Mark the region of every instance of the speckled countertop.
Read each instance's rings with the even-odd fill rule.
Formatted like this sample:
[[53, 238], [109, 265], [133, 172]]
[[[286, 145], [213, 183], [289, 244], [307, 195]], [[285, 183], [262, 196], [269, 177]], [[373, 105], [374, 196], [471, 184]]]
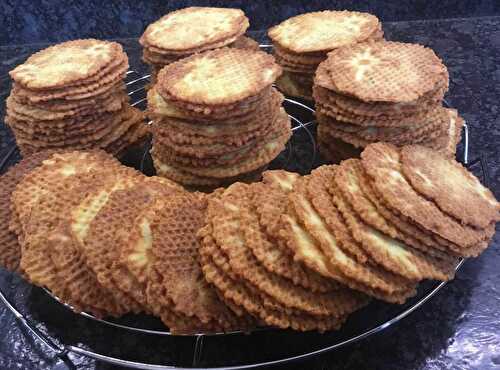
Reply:
[[[282, 366], [291, 369], [500, 369], [500, 235], [498, 230], [489, 249], [479, 258], [467, 261], [458, 273], [457, 277], [421, 308], [402, 321], [378, 334], [358, 343], [305, 362]], [[450, 105], [458, 109], [470, 127], [470, 159], [483, 158], [489, 174], [489, 186], [500, 200], [500, 122], [499, 111], [500, 91], [500, 17], [384, 23], [387, 39], [422, 43], [433, 48], [445, 62], [450, 72], [450, 90], [446, 98]], [[174, 359], [187, 367], [191, 363], [193, 343], [191, 338], [165, 339], [160, 346], [150, 344], [149, 339], [141, 335], [126, 335], [121, 332], [112, 332], [98, 324], [76, 316], [57, 306], [41, 291], [25, 283], [19, 278], [0, 269], [0, 286], [21, 311], [66, 343], [78, 344], [82, 342], [96, 348], [106, 347], [109, 354], [127, 358], [161, 362], [162, 358]], [[12, 314], [0, 304], [0, 369], [64, 369], [73, 366], [55, 360], [51, 352], [19, 328]], [[255, 339], [244, 338], [245, 348], [237, 347], [239, 339], [234, 337], [234, 357], [250, 356], [255, 348], [262, 348], [263, 341], [270, 347], [286, 347], [289, 339], [279, 334], [264, 337], [256, 334]], [[45, 45], [0, 47], [0, 77], [21, 62], [31, 53]], [[199, 364], [204, 365], [203, 358], [232, 348], [215, 339], [206, 342]], [[131, 65], [141, 68], [139, 46], [134, 39], [121, 40], [129, 54]], [[77, 369], [110, 369], [109, 365], [71, 355], [71, 359]], [[9, 149], [11, 134], [0, 125], [0, 161]], [[8, 89], [8, 81], [0, 78], [0, 92]], [[265, 42], [264, 33], [257, 33], [253, 36]], [[481, 169], [476, 164], [471, 169], [481, 176]], [[316, 337], [305, 335], [303, 341], [314, 341]]]

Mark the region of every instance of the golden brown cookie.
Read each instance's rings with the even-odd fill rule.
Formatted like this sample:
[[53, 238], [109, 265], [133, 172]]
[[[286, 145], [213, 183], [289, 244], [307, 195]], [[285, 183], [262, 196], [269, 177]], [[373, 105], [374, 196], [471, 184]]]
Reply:
[[419, 195], [408, 182], [401, 172], [400, 155], [397, 148], [389, 144], [377, 143], [366, 148], [361, 155], [363, 167], [370, 178], [373, 187], [390, 208], [398, 212], [429, 232], [445, 239], [457, 246], [457, 250], [453, 250], [454, 253], [467, 255], [467, 248], [490, 238], [494, 232], [494, 226], [488, 227], [484, 230], [478, 230], [461, 224], [445, 214], [432, 202]]
[[0, 178], [1, 185], [0, 190], [0, 201], [3, 205], [0, 211], [0, 220], [4, 226], [0, 232], [0, 265], [5, 268], [11, 271], [17, 271], [18, 269], [21, 256], [21, 252], [16, 233], [8, 229], [13, 216], [10, 205], [11, 201], [11, 195], [18, 183], [22, 181], [23, 177], [30, 173], [32, 170], [41, 165], [44, 160], [50, 157], [53, 153], [49, 151], [45, 151], [23, 159], [21, 162], [13, 166], [4, 174]]
[[288, 19], [278, 25], [273, 27], [268, 31], [268, 35], [272, 41], [282, 47], [295, 53], [313, 53], [329, 51], [340, 47], [362, 41], [368, 38], [376, 31], [379, 26], [379, 20], [374, 16], [367, 13], [344, 11], [324, 11], [320, 12], [313, 12], [299, 15]]
[[500, 205], [490, 190], [481, 185], [478, 179], [469, 172], [460, 164], [454, 160], [446, 158], [441, 154], [431, 149], [415, 145], [402, 148], [401, 153], [401, 169], [406, 178], [415, 190], [425, 197], [434, 201], [442, 211], [468, 225], [478, 228], [485, 228], [499, 219]]
[[29, 57], [26, 62], [15, 68], [10, 73], [13, 80], [27, 88], [32, 89], [43, 89], [58, 88], [65, 85], [77, 83], [91, 77], [108, 64], [112, 62], [123, 50], [119, 43], [90, 39], [86, 40], [80, 40], [70, 41], [53, 46], [36, 53]]
[[356, 44], [334, 50], [329, 55], [328, 59], [323, 62], [330, 81], [322, 81], [320, 86], [366, 101], [395, 102], [407, 102], [416, 100], [424, 94], [435, 89], [436, 85], [444, 83], [447, 87], [448, 74], [446, 68], [432, 50], [420, 45], [385, 41], [379, 41]]
[[241, 9], [198, 7], [189, 7], [169, 13], [157, 21], [149, 25], [140, 40], [141, 44], [147, 47], [152, 47], [166, 53], [192, 53], [214, 48], [214, 43], [219, 47], [229, 44], [239, 38], [246, 30], [249, 25], [248, 20]]
[[274, 61], [273, 57], [263, 52], [230, 48], [223, 48], [195, 55], [169, 65], [162, 69], [159, 74], [157, 88], [163, 98], [170, 98], [198, 105], [223, 105], [232, 104], [260, 93], [263, 89], [271, 85], [281, 72], [280, 68]]

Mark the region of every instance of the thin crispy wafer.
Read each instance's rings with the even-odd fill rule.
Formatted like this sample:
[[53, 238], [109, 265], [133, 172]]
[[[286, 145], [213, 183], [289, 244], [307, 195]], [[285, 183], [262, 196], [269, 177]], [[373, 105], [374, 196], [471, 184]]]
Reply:
[[420, 146], [406, 146], [401, 151], [401, 170], [414, 189], [427, 198], [433, 200], [441, 210], [464, 223], [479, 228], [484, 228], [499, 219], [500, 204], [496, 200], [490, 190], [481, 185], [478, 179], [457, 162], [447, 158], [433, 150]]
[[203, 51], [206, 46], [240, 36], [245, 32], [248, 26], [248, 20], [241, 9], [198, 7], [189, 7], [177, 11], [171, 12], [166, 15], [159, 20], [149, 25], [141, 38], [141, 43], [146, 46], [152, 46], [167, 52], [182, 52], [191, 51], [196, 52]]
[[[307, 196], [315, 210], [334, 235], [338, 245], [346, 254], [362, 264], [366, 264], [369, 258], [362, 248], [351, 238], [350, 233], [343, 220], [341, 215], [332, 200], [329, 191], [330, 183], [335, 178], [337, 166], [322, 166], [312, 171], [310, 176], [304, 184], [307, 192]], [[330, 255], [330, 249], [325, 249], [325, 253], [332, 259], [336, 255]]]
[[[149, 274], [149, 278], [151, 281], [156, 283], [147, 284], [146, 295], [150, 306], [154, 315], [158, 316], [161, 320], [170, 330], [172, 334], [191, 334], [216, 332], [223, 331], [215, 322], [203, 323], [195, 316], [189, 317], [180, 312], [175, 311], [170, 307], [174, 304], [166, 295], [162, 282], [162, 275], [158, 274], [156, 270], [152, 269]], [[164, 297], [162, 303], [158, 302], [158, 297]]]
[[355, 44], [345, 48], [336, 49], [330, 53], [328, 59], [324, 61], [331, 82], [321, 86], [329, 89], [353, 96], [365, 101], [406, 102], [415, 100], [424, 94], [434, 89], [438, 83], [447, 85], [448, 76], [447, 69], [433, 51], [420, 45], [385, 41], [379, 41]]
[[367, 13], [344, 11], [323, 11], [303, 14], [289, 18], [278, 25], [273, 27], [268, 31], [268, 35], [273, 42], [288, 50], [296, 53], [313, 52], [322, 52], [335, 49], [340, 47], [365, 40], [379, 27], [379, 20], [374, 16]]
[[151, 258], [152, 252], [151, 224], [157, 212], [165, 206], [165, 202], [170, 196], [187, 193], [180, 185], [166, 179], [154, 176], [145, 179], [132, 188], [121, 191], [120, 194], [127, 202], [134, 201], [138, 204], [137, 217], [130, 223], [130, 231], [126, 238], [121, 245], [118, 265], [125, 266], [132, 275], [142, 284], [146, 284], [148, 278], [148, 274], [152, 264]]
[[379, 198], [373, 190], [365, 171], [359, 178], [359, 183], [363, 192], [370, 200], [380, 214], [387, 220], [393, 224], [403, 233], [411, 236], [420, 241], [422, 246], [431, 247], [428, 251], [432, 255], [432, 247], [442, 252], [444, 251], [453, 255], [446, 247], [441, 246], [439, 242], [425, 231], [418, 227], [417, 225], [413, 224], [407, 220], [401, 215], [395, 213], [385, 205], [383, 201]]
[[95, 275], [92, 270], [88, 267], [71, 232], [68, 222], [64, 221], [54, 229], [42, 243], [46, 243], [44, 248], [49, 256], [57, 271], [58, 281], [58, 287], [52, 286], [46, 286], [51, 290], [64, 302], [69, 304], [78, 311], [83, 311], [93, 314], [98, 317], [109, 316], [113, 316], [118, 317], [129, 311], [128, 308], [115, 299], [111, 293], [99, 284]]
[[453, 250], [456, 254], [467, 253], [466, 248], [488, 239], [494, 234], [494, 226], [489, 226], [483, 230], [479, 230], [460, 224], [439, 210], [435, 204], [420, 196], [411, 186], [400, 172], [400, 156], [397, 148], [389, 144], [378, 143], [369, 146], [362, 154], [362, 165], [372, 181], [373, 187], [384, 200], [388, 206], [407, 217], [426, 230], [451, 242], [464, 250]]
[[[137, 185], [141, 180], [139, 174], [129, 168], [124, 167], [116, 171], [109, 171], [109, 177], [102, 179], [102, 183], [71, 212], [71, 229], [89, 266], [94, 272], [100, 284], [110, 291], [113, 296], [133, 312], [143, 311], [145, 305], [144, 288], [123, 267], [115, 272], [116, 263], [119, 259], [122, 240], [124, 232], [123, 227], [132, 220], [137, 208], [148, 199], [142, 196], [141, 202], [130, 203], [121, 197], [121, 191]], [[123, 284], [130, 284], [131, 288], [125, 290], [118, 287]]]
[[[22, 251], [21, 267], [25, 273], [34, 283], [46, 286], [62, 299], [73, 305], [78, 310], [84, 309], [99, 315], [121, 315], [129, 309], [119, 304], [106, 292], [92, 285], [92, 275], [88, 274], [76, 248], [67, 222], [69, 212], [79, 204], [88, 194], [81, 189], [88, 190], [94, 176], [104, 181], [105, 175], [117, 170], [120, 166], [102, 153], [86, 153], [71, 152], [60, 154], [55, 154], [27, 176], [13, 195], [13, 199], [22, 227]], [[40, 263], [51, 265], [58, 271], [57, 283], [46, 280], [39, 272]], [[65, 246], [64, 251], [57, 250], [51, 245], [60, 243]], [[73, 275], [74, 281], [67, 280]], [[103, 165], [106, 170], [101, 171]]]
[[22, 178], [28, 174], [34, 169], [40, 165], [43, 161], [51, 156], [53, 152], [48, 151], [38, 153], [32, 156], [25, 158], [19, 163], [13, 166], [4, 174], [0, 178], [1, 185], [0, 190], [0, 203], [3, 205], [0, 211], [0, 221], [4, 226], [0, 232], [0, 265], [5, 268], [11, 271], [17, 271], [18, 269], [21, 256], [21, 252], [16, 233], [9, 229], [9, 225], [13, 216], [10, 205], [11, 199], [11, 195]]
[[228, 48], [223, 48], [186, 58], [178, 62], [173, 63], [167, 66], [159, 72], [157, 88], [162, 96], [168, 95], [176, 99], [194, 104], [211, 105], [229, 104], [237, 102], [257, 94], [270, 85], [281, 72], [280, 67], [274, 63], [274, 58], [263, 52]]
[[29, 88], [36, 89], [46, 89], [63, 86], [69, 84], [81, 81], [95, 74], [107, 64], [111, 62], [116, 55], [122, 50], [121, 46], [117, 43], [90, 39], [85, 40], [76, 40], [63, 43], [50, 47], [32, 55], [25, 63], [20, 65], [10, 72], [11, 77], [17, 82]]
[[173, 302], [172, 309], [189, 317], [196, 316], [202, 323], [207, 324], [213, 321], [226, 330], [233, 328], [237, 322], [236, 317], [221, 302], [214, 291], [201, 276], [201, 270], [198, 263], [198, 254], [199, 244], [196, 234], [204, 222], [206, 199], [186, 196], [174, 196], [169, 199], [167, 206], [159, 210], [151, 224], [152, 242], [152, 253], [154, 257], [153, 267], [163, 278], [163, 286], [167, 295]]
[[80, 173], [84, 173], [103, 165], [119, 164], [103, 152], [99, 151], [85, 152], [70, 151], [65, 153], [55, 153], [50, 158], [43, 161], [41, 165], [34, 170], [30, 172], [30, 176], [25, 176], [12, 194], [12, 208], [16, 214], [16, 220], [23, 225], [27, 225], [36, 206], [37, 202], [45, 197], [55, 196], [51, 193], [56, 187], [58, 183], [66, 178]]
[[448, 109], [449, 117], [450, 119], [448, 123], [446, 131], [442, 133], [439, 137], [431, 140], [423, 140], [420, 144], [435, 150], [450, 158], [454, 158], [456, 153], [456, 148], [461, 139], [462, 129], [464, 125], [464, 121], [458, 114], [456, 110], [452, 109]]

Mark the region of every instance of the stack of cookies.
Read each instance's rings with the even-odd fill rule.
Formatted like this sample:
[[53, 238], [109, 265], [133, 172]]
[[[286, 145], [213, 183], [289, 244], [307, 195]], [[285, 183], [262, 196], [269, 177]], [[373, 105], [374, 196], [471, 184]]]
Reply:
[[455, 155], [456, 146], [460, 139], [463, 122], [455, 110], [442, 107], [442, 99], [448, 88], [448, 73], [446, 68], [432, 50], [419, 45], [394, 42], [379, 41], [362, 43], [341, 48], [330, 53], [327, 60], [321, 63], [316, 72], [314, 83], [314, 95], [318, 125], [318, 140], [323, 153], [332, 161], [336, 161], [359, 154], [362, 149], [371, 143], [382, 141], [400, 146], [418, 143], [437, 150], [451, 157]]
[[256, 175], [282, 151], [291, 134], [289, 118], [281, 107], [282, 95], [271, 86], [281, 71], [273, 57], [263, 52], [231, 48], [221, 48], [192, 56], [171, 64], [162, 69], [158, 76], [158, 81], [148, 93], [148, 112], [152, 120], [153, 146], [151, 151], [157, 173], [185, 185], [215, 187]]
[[312, 89], [314, 73], [318, 65], [327, 58], [327, 53], [341, 47], [369, 40], [378, 40], [383, 38], [382, 26], [377, 17], [367, 13], [344, 11], [322, 11], [303, 14], [290, 18], [269, 30], [268, 35], [272, 41], [277, 62], [283, 67], [284, 72], [277, 82], [277, 87], [287, 95], [304, 98], [312, 101]]
[[143, 48], [143, 61], [151, 66], [151, 86], [155, 83], [159, 71], [166, 65], [196, 53], [226, 46], [230, 47], [247, 48], [256, 50], [260, 47], [255, 41], [247, 37], [243, 36], [249, 25], [249, 21], [241, 9], [202, 7], [188, 7], [168, 14], [157, 21], [149, 25], [139, 40]]
[[128, 59], [119, 43], [88, 39], [65, 42], [48, 48], [29, 56], [26, 62], [20, 65], [9, 73], [14, 82], [11, 93], [7, 100], [7, 113], [5, 121], [13, 131], [18, 146], [23, 156], [28, 154], [46, 149], [75, 149], [100, 148], [116, 155], [123, 151], [126, 147], [144, 137], [147, 133], [143, 120], [143, 114], [129, 105], [123, 79], [128, 68]]

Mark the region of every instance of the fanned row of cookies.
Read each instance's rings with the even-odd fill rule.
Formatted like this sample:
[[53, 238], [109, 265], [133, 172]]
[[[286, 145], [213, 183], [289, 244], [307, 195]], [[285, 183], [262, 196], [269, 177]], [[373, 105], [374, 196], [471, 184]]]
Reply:
[[371, 144], [362, 154], [362, 159], [351, 159], [336, 165], [321, 166], [305, 177], [283, 171], [266, 171], [262, 183], [246, 184], [236, 183], [209, 199], [206, 225], [200, 230], [201, 243], [200, 252], [203, 273], [225, 302], [269, 325], [300, 330], [329, 330], [339, 327], [349, 313], [366, 304], [370, 297], [394, 303], [403, 303], [416, 293], [417, 284], [424, 279], [447, 281], [453, 278], [459, 257], [476, 256], [486, 248], [494, 233], [496, 221], [500, 219], [500, 205], [489, 190], [459, 164], [424, 146], [406, 146], [401, 150], [389, 144]]
[[454, 158], [457, 144], [460, 140], [463, 121], [458, 115], [456, 110], [443, 108], [442, 103], [443, 97], [448, 88], [448, 73], [446, 68], [432, 50], [420, 45], [394, 42], [380, 41], [361, 43], [341, 48], [330, 52], [326, 60], [320, 64], [316, 72], [313, 89], [318, 125], [318, 140], [322, 153], [333, 163], [360, 153], [363, 148], [374, 142], [387, 142], [399, 146], [414, 144], [420, 144], [437, 150]]
[[166, 65], [197, 53], [223, 47], [232, 47], [246, 49], [258, 50], [260, 46], [253, 40], [243, 35], [249, 26], [249, 22], [243, 11], [239, 9], [207, 7], [188, 7], [169, 13], [147, 27], [139, 41], [143, 47], [143, 61], [151, 66], [151, 85], [155, 84], [160, 70]]
[[23, 63], [9, 73], [14, 82], [11, 93], [6, 102], [7, 107], [5, 121], [13, 131], [18, 146], [23, 156], [46, 149], [63, 150], [68, 148], [77, 149], [102, 149], [117, 156], [131, 145], [146, 137], [147, 133], [142, 112], [130, 106], [128, 96], [125, 90], [124, 79], [129, 66], [127, 56], [119, 43], [87, 39], [65, 42], [45, 49], [32, 55]]
[[156, 315], [176, 334], [207, 332], [249, 331], [258, 326], [267, 325], [304, 331], [311, 330], [325, 331], [339, 328], [352, 312], [364, 306], [373, 298], [394, 303], [403, 303], [416, 292], [417, 283], [425, 279], [446, 281], [453, 278], [458, 258], [477, 256], [486, 248], [495, 231], [495, 224], [500, 218], [500, 205], [489, 190], [457, 162], [423, 146], [406, 146], [401, 149], [390, 144], [370, 144], [357, 159], [346, 160], [339, 165], [323, 165], [306, 176], [279, 170], [264, 172], [262, 182], [247, 184], [239, 182], [209, 194], [188, 192], [172, 181], [159, 177], [147, 177], [123, 165], [102, 151], [41, 152], [25, 159], [2, 176], [1, 198], [11, 209], [0, 213], [1, 221], [10, 227], [1, 234], [2, 265], [21, 274], [34, 284], [47, 288], [76, 311], [85, 311], [100, 317], [142, 312]]
[[166, 66], [160, 71], [157, 82], [148, 92], [148, 114], [152, 120], [153, 146], [151, 152], [157, 174], [188, 186], [215, 187], [236, 181], [258, 177], [262, 169], [282, 151], [291, 134], [290, 119], [281, 106], [284, 97], [271, 85], [282, 71], [272, 56], [263, 52], [231, 48], [222, 48], [197, 54]]
[[207, 200], [205, 195], [187, 192], [174, 182], [158, 177], [147, 177], [132, 169], [124, 166], [102, 151], [81, 152], [69, 151], [63, 153], [41, 152], [22, 161], [2, 177], [2, 198], [12, 207], [8, 213], [2, 212], [2, 221], [11, 227], [2, 232], [2, 264], [9, 269], [19, 272], [32, 283], [46, 288], [76, 311], [85, 311], [99, 317], [110, 316], [119, 317], [129, 312], [136, 313], [143, 312], [157, 315], [175, 333], [216, 332], [250, 328], [255, 323], [251, 318], [239, 318], [223, 304], [204, 280], [198, 261], [198, 244], [196, 233], [203, 224]]
[[273, 44], [273, 53], [284, 72], [277, 81], [277, 87], [287, 95], [312, 100], [312, 90], [314, 74], [319, 64], [327, 58], [327, 53], [345, 46], [369, 40], [379, 40], [383, 38], [383, 33], [380, 21], [375, 16], [368, 13], [348, 11], [322, 11], [308, 13], [292, 17], [269, 29], [268, 35]]

